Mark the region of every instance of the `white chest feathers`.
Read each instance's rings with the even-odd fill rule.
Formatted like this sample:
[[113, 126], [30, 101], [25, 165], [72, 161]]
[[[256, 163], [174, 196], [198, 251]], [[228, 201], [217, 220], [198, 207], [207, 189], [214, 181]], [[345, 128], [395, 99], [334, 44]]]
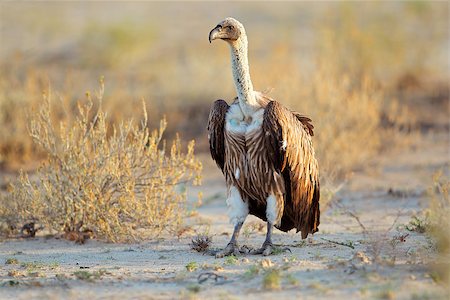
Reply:
[[261, 108], [255, 111], [251, 116], [245, 117], [238, 103], [233, 103], [230, 107], [226, 116], [226, 130], [231, 132], [244, 134], [252, 131], [260, 129], [263, 121], [264, 110], [265, 109]]

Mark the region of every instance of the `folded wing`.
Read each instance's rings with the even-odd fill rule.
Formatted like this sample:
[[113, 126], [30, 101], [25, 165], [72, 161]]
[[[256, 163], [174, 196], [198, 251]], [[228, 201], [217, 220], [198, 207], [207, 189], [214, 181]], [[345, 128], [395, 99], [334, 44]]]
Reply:
[[223, 100], [216, 100], [213, 104], [211, 108], [207, 128], [211, 155], [213, 159], [222, 171], [223, 172], [225, 161], [225, 146], [224, 141], [225, 119], [226, 114], [230, 106]]
[[285, 182], [285, 207], [284, 212], [279, 229], [285, 231], [296, 228], [297, 232], [301, 231], [302, 238], [306, 238], [309, 233], [317, 232], [320, 221], [320, 215], [319, 204], [320, 192], [318, 166], [312, 143], [313, 127], [311, 124], [311, 119], [292, 112], [276, 101], [272, 101], [267, 104], [264, 114], [263, 126], [265, 141], [270, 162], [274, 165], [276, 170], [282, 174]]

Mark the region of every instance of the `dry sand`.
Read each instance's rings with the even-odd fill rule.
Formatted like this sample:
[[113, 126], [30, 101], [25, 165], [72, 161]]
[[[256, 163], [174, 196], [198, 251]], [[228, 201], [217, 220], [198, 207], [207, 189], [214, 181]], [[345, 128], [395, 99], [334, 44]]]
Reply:
[[[208, 157], [204, 157], [206, 174], [203, 186], [192, 192], [203, 191], [203, 205], [197, 209], [198, 214], [188, 220], [194, 230], [181, 238], [167, 238], [135, 244], [111, 244], [93, 241], [78, 245], [68, 241], [42, 237], [2, 241], [0, 245], [0, 299], [170, 299], [179, 298], [220, 299], [359, 299], [363, 298], [404, 299], [435, 299], [444, 295], [444, 288], [432, 280], [428, 266], [436, 257], [432, 242], [426, 235], [408, 231], [402, 226], [410, 221], [412, 216], [427, 207], [426, 189], [431, 185], [433, 173], [442, 168], [449, 176], [449, 141], [446, 135], [422, 137], [409, 148], [385, 155], [364, 171], [354, 173], [336, 195], [332, 205], [322, 215], [320, 232], [302, 242], [299, 234], [275, 232], [273, 242], [291, 247], [292, 253], [283, 253], [266, 258], [253, 255], [241, 256], [236, 259], [225, 258], [219, 259], [190, 250], [189, 244], [193, 235], [209, 230], [213, 237], [213, 248], [223, 247], [228, 242], [232, 228], [226, 216], [225, 188], [221, 174]], [[258, 248], [264, 240], [265, 228], [263, 223], [254, 217], [249, 217], [240, 238], [240, 244]], [[275, 268], [280, 275], [279, 286], [272, 290], [264, 288], [264, 278]], [[207, 271], [220, 276], [199, 283], [198, 277]], [[355, 212], [368, 233], [362, 233], [362, 228], [347, 211]], [[407, 236], [394, 246], [392, 241], [402, 234]], [[18, 264], [6, 264], [6, 259], [17, 259]], [[186, 269], [188, 264], [199, 267], [191, 272]], [[336, 244], [329, 241], [341, 242], [348, 246]]]

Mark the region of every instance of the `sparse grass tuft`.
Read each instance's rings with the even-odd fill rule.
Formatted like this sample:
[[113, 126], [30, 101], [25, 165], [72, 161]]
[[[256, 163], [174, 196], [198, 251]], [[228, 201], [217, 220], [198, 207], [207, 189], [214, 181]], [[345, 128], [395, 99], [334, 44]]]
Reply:
[[8, 280], [6, 283], [6, 285], [12, 286], [16, 286], [20, 284], [20, 282], [16, 280]]
[[81, 280], [89, 281], [92, 281], [100, 279], [107, 273], [104, 269], [102, 269], [95, 271], [91, 272], [87, 271], [77, 271], [72, 274], [78, 279]]
[[243, 275], [245, 280], [250, 280], [254, 278], [258, 275], [260, 274], [261, 270], [260, 266], [256, 265], [252, 265], [245, 271], [244, 275]]
[[199, 266], [198, 266], [197, 262], [189, 262], [185, 267], [188, 272], [192, 272], [198, 269]]
[[237, 257], [233, 255], [232, 255], [225, 257], [225, 261], [224, 264], [227, 265], [236, 265], [239, 261]]
[[19, 271], [15, 270], [11, 270], [9, 271], [8, 272], [8, 276], [13, 277], [17, 277], [21, 275], [21, 273]]
[[199, 285], [197, 284], [192, 284], [190, 285], [189, 285], [186, 287], [189, 292], [194, 293], [195, 293], [195, 294], [200, 292], [201, 289]]
[[285, 277], [288, 283], [289, 284], [294, 286], [298, 286], [299, 284], [299, 282], [297, 278], [295, 278], [295, 276], [291, 274], [287, 274]]
[[27, 274], [27, 276], [32, 277], [36, 277], [34, 278], [41, 277], [46, 277], [46, 276], [43, 272], [39, 271], [29, 271]]
[[263, 278], [263, 287], [266, 289], [273, 290], [277, 290], [281, 288], [281, 277], [280, 270], [275, 268], [273, 268], [266, 271]]
[[252, 280], [262, 274], [262, 285], [264, 289], [271, 290], [276, 290], [281, 288], [281, 284], [282, 278], [287, 284], [296, 286], [299, 284], [295, 276], [286, 272], [291, 266], [292, 260], [288, 260], [281, 266], [275, 266], [270, 260], [266, 259], [260, 261], [257, 265], [252, 265], [245, 271], [243, 275], [243, 279], [247, 281]]
[[386, 286], [388, 287], [385, 287], [380, 291], [376, 294], [376, 298], [381, 299], [385, 299], [390, 300], [395, 299], [395, 294], [391, 287], [390, 286]]
[[56, 127], [52, 122], [52, 106], [51, 95], [44, 95], [44, 100], [39, 111], [31, 115], [30, 132], [33, 141], [43, 149], [47, 155], [47, 159], [32, 179], [22, 171], [17, 182], [13, 184], [9, 196], [0, 203], [0, 217], [6, 218], [10, 223], [21, 224], [37, 220], [49, 229], [69, 233], [92, 233], [99, 238], [115, 242], [132, 241], [157, 236], [164, 232], [175, 232], [181, 225], [186, 212], [186, 184], [199, 184], [201, 164], [194, 155], [194, 141], [189, 143], [186, 152], [182, 151], [181, 142], [178, 136], [169, 147], [162, 138], [167, 124], [164, 118], [160, 123], [159, 129], [151, 131], [147, 128], [147, 117], [145, 104], [143, 108], [144, 117], [140, 125], [135, 125], [131, 119], [113, 126], [108, 126], [107, 115], [102, 109], [104, 86], [102, 81], [96, 96], [97, 113], [93, 111], [94, 102], [89, 93], [85, 102], [78, 102], [78, 112], [73, 123], [63, 121]]
[[5, 264], [13, 264], [15, 265], [19, 264], [19, 263], [18, 259], [14, 258], [7, 258], [5, 262]]
[[405, 227], [408, 231], [421, 233], [425, 233], [426, 232], [428, 227], [429, 227], [429, 222], [426, 217], [424, 217], [412, 216], [411, 220], [409, 222]]
[[34, 261], [35, 262], [25, 262], [21, 263], [21, 267], [25, 268], [28, 272], [31, 272], [42, 269], [46, 266], [42, 263], [38, 262]]

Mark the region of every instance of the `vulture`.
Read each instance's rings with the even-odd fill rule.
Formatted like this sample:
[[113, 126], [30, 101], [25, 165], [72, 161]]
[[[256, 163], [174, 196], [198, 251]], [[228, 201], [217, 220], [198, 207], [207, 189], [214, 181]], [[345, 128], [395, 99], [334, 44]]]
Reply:
[[302, 239], [318, 231], [320, 215], [319, 206], [320, 193], [318, 164], [312, 142], [313, 126], [309, 118], [288, 109], [263, 93], [254, 91], [250, 75], [247, 53], [248, 45], [246, 33], [242, 24], [234, 18], [226, 18], [209, 32], [209, 42], [220, 39], [228, 43], [231, 51], [232, 72], [237, 96], [229, 106], [225, 100], [216, 100], [211, 108], [207, 127], [211, 156], [223, 173], [226, 181], [228, 214], [230, 221], [234, 226], [234, 231], [230, 241], [225, 248], [214, 255], [218, 258], [241, 253], [237, 241], [240, 231], [247, 216], [251, 214], [267, 222], [267, 233], [262, 248], [252, 251], [253, 254], [271, 255], [276, 249], [272, 242], [273, 227], [285, 232], [294, 229], [301, 232]]

